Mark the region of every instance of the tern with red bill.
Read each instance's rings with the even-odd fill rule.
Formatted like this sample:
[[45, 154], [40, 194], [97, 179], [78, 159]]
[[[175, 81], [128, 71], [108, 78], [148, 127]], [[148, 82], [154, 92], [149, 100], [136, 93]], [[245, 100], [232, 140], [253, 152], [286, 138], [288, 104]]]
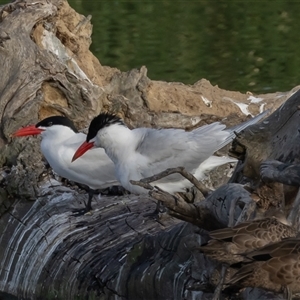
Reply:
[[[214, 156], [215, 152], [232, 141], [235, 136], [234, 132], [239, 132], [250, 125], [255, 123], [267, 114], [264, 112], [256, 117], [240, 125], [236, 126], [230, 130], [225, 130], [226, 126], [218, 122], [203, 126], [188, 132], [181, 129], [164, 129], [138, 128], [130, 130], [118, 116], [107, 113], [102, 113], [93, 119], [89, 127], [88, 133], [85, 141], [78, 149], [73, 157], [73, 161], [83, 156], [94, 148], [104, 148], [107, 154], [115, 164], [117, 178], [123, 187], [133, 193], [139, 194], [149, 192], [143, 188], [132, 184], [131, 185], [130, 180], [138, 180], [152, 176], [170, 168], [181, 166], [191, 173], [199, 180], [205, 178], [208, 172], [214, 168], [229, 162], [237, 162], [234, 158]], [[188, 180], [184, 179], [178, 174], [173, 174], [150, 184], [170, 193], [181, 192], [192, 185]]]
[[78, 211], [78, 215], [82, 214], [91, 210], [91, 202], [96, 189], [103, 189], [115, 185], [119, 185], [114, 174], [114, 165], [110, 158], [105, 153], [104, 149], [93, 149], [80, 159], [73, 163], [71, 161], [75, 151], [86, 139], [86, 135], [77, 131], [75, 125], [68, 118], [61, 116], [51, 116], [39, 122], [35, 125], [28, 126], [20, 129], [13, 134], [13, 137], [17, 137], [35, 135], [42, 135], [41, 147], [41, 151], [51, 167], [58, 175], [72, 181], [89, 186], [89, 197], [84, 209]]

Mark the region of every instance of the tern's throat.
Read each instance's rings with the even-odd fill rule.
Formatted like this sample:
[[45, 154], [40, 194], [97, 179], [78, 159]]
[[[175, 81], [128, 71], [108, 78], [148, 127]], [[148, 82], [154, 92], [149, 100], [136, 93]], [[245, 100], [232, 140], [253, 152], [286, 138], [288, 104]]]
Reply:
[[41, 133], [42, 137], [42, 144], [47, 144], [48, 146], [59, 145], [63, 144], [66, 140], [68, 140], [76, 135], [76, 133], [70, 128], [66, 126], [60, 125], [54, 125], [50, 127], [45, 128], [47, 129]]
[[128, 128], [123, 125], [119, 124], [114, 124], [107, 127], [103, 128], [98, 132], [96, 140], [96, 145], [104, 148], [107, 154], [115, 164], [118, 164], [131, 154], [133, 154], [134, 150], [134, 135], [132, 131]]

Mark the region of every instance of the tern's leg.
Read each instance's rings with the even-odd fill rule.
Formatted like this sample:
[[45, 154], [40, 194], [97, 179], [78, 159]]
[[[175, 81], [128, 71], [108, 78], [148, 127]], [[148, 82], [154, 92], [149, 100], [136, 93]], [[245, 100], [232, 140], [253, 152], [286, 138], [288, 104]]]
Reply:
[[93, 197], [95, 193], [95, 190], [94, 190], [90, 188], [89, 187], [88, 196], [88, 200], [87, 204], [85, 203], [86, 208], [86, 212], [88, 212], [92, 210], [91, 202], [92, 202]]
[[85, 207], [85, 208], [73, 210], [73, 216], [80, 216], [85, 214], [91, 211], [92, 209], [91, 203], [94, 195], [95, 194], [95, 190], [94, 190], [90, 188], [89, 187], [88, 194], [88, 201], [86, 204], [84, 201]]
[[149, 213], [146, 213], [142, 216], [149, 217], [153, 217], [155, 219], [159, 219], [159, 213], [162, 213], [166, 211], [165, 206], [164, 208], [163, 202], [158, 200], [157, 203], [156, 207], [154, 211]]

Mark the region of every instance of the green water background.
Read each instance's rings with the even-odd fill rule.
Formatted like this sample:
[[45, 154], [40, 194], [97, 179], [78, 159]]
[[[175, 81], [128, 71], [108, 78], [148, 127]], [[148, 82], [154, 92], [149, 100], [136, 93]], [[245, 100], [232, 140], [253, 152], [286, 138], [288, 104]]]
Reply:
[[193, 1], [179, 1], [163, 0], [159, 1], [77, 0], [69, 0], [70, 5], [78, 12], [85, 15], [92, 15], [93, 32], [91, 49], [103, 65], [113, 66], [125, 71], [145, 65], [148, 70], [148, 75], [152, 80], [178, 81], [188, 84], [192, 84], [203, 77], [210, 80], [212, 84], [228, 90], [249, 91], [256, 93], [262, 93], [289, 90], [300, 83], [300, 47], [300, 1], [279, 0], [271, 1], [260, 0], [256, 1], [217, 1], [213, 0]]

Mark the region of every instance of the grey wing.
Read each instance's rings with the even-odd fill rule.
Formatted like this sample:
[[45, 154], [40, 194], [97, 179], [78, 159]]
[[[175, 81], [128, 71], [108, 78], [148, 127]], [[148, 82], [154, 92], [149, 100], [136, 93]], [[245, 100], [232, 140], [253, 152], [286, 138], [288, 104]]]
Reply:
[[214, 123], [212, 124], [203, 126], [190, 132], [187, 132], [181, 129], [159, 129], [161, 130], [143, 128], [135, 129], [136, 134], [140, 137], [139, 142], [136, 147], [136, 151], [146, 158], [148, 168], [143, 168], [142, 172], [143, 177], [148, 177], [170, 168], [181, 166], [185, 167], [190, 172], [196, 169], [201, 163], [212, 155], [218, 148], [220, 143], [222, 143], [227, 137], [229, 133], [223, 130], [226, 126], [219, 123]]

